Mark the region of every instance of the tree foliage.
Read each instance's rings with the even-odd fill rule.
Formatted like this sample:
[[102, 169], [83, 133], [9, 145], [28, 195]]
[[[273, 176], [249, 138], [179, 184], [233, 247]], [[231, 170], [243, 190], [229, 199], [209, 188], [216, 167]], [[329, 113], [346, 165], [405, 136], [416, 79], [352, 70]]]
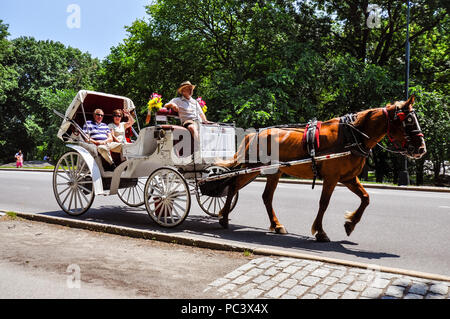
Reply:
[[[188, 80], [198, 85], [195, 92], [207, 102], [209, 120], [231, 122], [244, 128], [306, 122], [314, 117], [324, 120], [347, 113], [383, 106], [392, 101], [405, 99], [405, 66], [406, 2], [391, 0], [315, 0], [309, 1], [269, 0], [156, 0], [147, 6], [147, 16], [134, 22], [126, 28], [128, 35], [123, 41], [112, 48], [110, 54], [101, 62], [78, 50], [50, 41], [36, 41], [31, 38], [7, 39], [7, 26], [0, 23], [0, 107], [8, 109], [0, 119], [7, 129], [0, 142], [8, 145], [8, 154], [18, 147], [19, 137], [30, 153], [37, 154], [55, 144], [49, 139], [39, 139], [50, 121], [48, 104], [63, 108], [71, 94], [82, 87], [131, 97], [143, 116], [150, 93], [159, 92], [165, 103], [174, 96], [179, 83]], [[417, 93], [417, 105], [428, 145], [428, 159], [440, 167], [449, 157], [443, 126], [448, 128], [449, 54], [449, 19], [444, 0], [418, 0], [411, 2], [411, 92]], [[381, 176], [395, 177], [397, 159], [377, 148], [372, 161]], [[367, 24], [375, 12], [379, 18], [379, 27]], [[419, 163], [414, 168], [421, 170]]]

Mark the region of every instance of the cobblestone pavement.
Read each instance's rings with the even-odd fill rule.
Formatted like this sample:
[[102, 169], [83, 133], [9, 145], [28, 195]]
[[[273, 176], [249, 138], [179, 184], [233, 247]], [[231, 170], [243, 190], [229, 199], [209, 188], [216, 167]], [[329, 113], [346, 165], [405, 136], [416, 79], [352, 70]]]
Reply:
[[257, 298], [304, 299], [409, 299], [450, 299], [449, 290], [450, 282], [437, 281], [378, 271], [376, 266], [370, 267], [366, 269], [350, 267], [321, 262], [280, 257], [261, 257], [253, 260], [209, 284], [205, 291], [221, 297], [253, 299]]

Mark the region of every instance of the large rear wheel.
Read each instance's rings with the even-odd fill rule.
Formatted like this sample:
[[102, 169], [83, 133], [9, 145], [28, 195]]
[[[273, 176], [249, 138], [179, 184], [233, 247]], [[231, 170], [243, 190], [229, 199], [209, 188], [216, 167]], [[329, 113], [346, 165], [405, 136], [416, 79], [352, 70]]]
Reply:
[[189, 213], [191, 204], [190, 194], [188, 185], [185, 179], [179, 172], [172, 168], [168, 167], [163, 167], [154, 171], [147, 180], [144, 191], [144, 200], [147, 211], [149, 215], [155, 222], [161, 226], [169, 228], [174, 227], [182, 223]]
[[74, 151], [69, 151], [61, 156], [54, 168], [53, 175], [53, 190], [57, 202], [63, 211], [72, 216], [79, 216], [85, 213], [91, 206], [95, 197], [93, 186], [92, 173], [86, 162], [80, 154]]

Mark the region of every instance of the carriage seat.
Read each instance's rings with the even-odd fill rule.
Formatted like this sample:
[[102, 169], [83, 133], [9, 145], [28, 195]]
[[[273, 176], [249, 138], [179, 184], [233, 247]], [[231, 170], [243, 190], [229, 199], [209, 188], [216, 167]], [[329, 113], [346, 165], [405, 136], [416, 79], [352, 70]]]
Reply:
[[141, 130], [135, 142], [130, 144], [124, 144], [122, 148], [122, 153], [124, 157], [136, 157], [149, 156], [154, 153], [157, 148], [157, 140], [154, 136], [155, 127], [146, 127]]

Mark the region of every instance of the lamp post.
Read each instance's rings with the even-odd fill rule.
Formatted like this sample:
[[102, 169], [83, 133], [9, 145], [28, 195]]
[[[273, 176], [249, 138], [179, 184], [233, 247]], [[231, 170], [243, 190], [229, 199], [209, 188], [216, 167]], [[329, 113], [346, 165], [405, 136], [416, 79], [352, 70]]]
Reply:
[[[409, 79], [410, 57], [410, 52], [409, 31], [410, 9], [410, 1], [408, 0], [407, 3], [407, 29], [406, 36], [405, 69], [406, 67], [405, 74], [405, 85], [406, 101], [409, 97]], [[407, 160], [406, 156], [403, 156], [402, 161], [402, 169], [399, 173], [398, 180], [398, 186], [406, 185], [410, 185], [409, 175], [407, 167]]]

